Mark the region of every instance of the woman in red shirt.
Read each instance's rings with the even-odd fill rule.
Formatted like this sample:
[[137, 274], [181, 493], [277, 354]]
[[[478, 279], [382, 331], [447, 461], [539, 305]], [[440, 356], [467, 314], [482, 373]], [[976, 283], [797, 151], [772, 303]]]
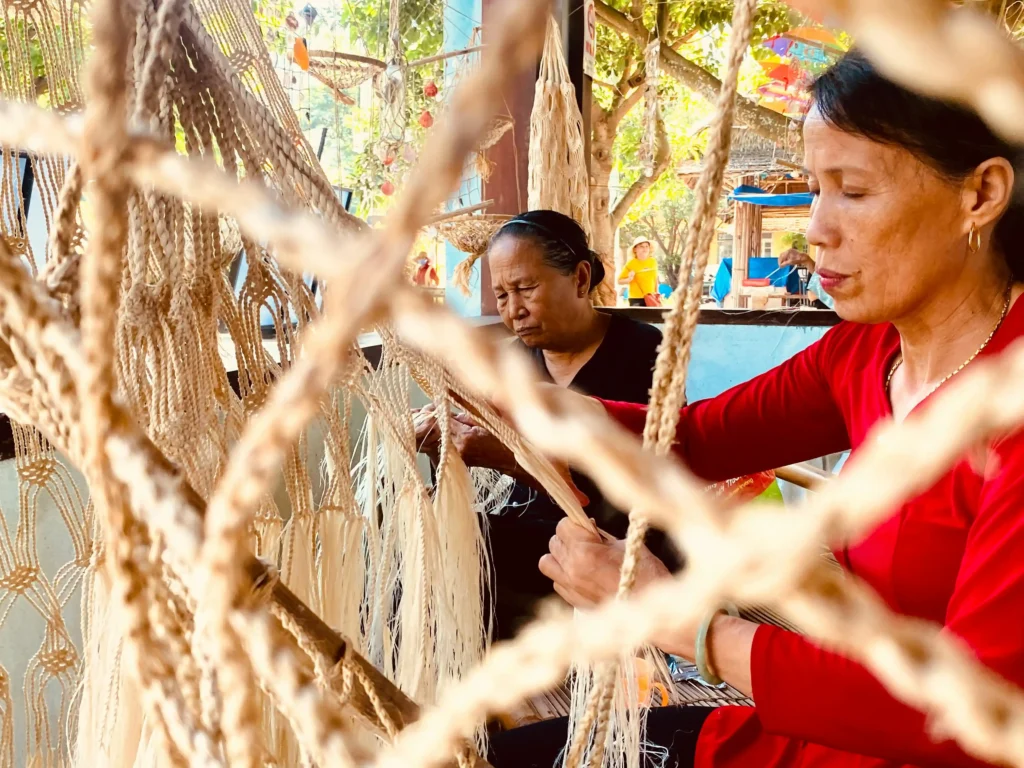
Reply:
[[[711, 482], [852, 448], [852, 462], [870, 429], [885, 418], [903, 419], [975, 358], [995, 354], [1024, 334], [1024, 302], [1019, 301], [1024, 277], [1024, 202], [1015, 191], [1013, 164], [1018, 154], [967, 110], [912, 94], [882, 77], [862, 56], [852, 53], [815, 83], [813, 107], [804, 125], [805, 162], [814, 199], [807, 238], [819, 247], [818, 272], [844, 322], [811, 347], [775, 369], [710, 400], [695, 403], [682, 410], [676, 451], [694, 472]], [[709, 665], [719, 677], [753, 697], [756, 707], [716, 709], [710, 716], [681, 708], [651, 712], [661, 730], [673, 721], [670, 765], [725, 766], [983, 766], [952, 742], [933, 739], [922, 714], [893, 698], [865, 668], [794, 633], [718, 614], [711, 619], [707, 645]], [[1024, 434], [1018, 431], [958, 463], [931, 489], [911, 500], [860, 541], [832, 542], [841, 565], [873, 588], [896, 612], [938, 623], [972, 649], [980, 661], [1018, 687], [1024, 684]], [[622, 550], [563, 520], [540, 567], [570, 604], [586, 607], [615, 594]], [[696, 627], [684, 634], [655, 638], [662, 650], [694, 659]], [[644, 407], [603, 402], [608, 413], [636, 432], [643, 430]], [[664, 576], [664, 567], [645, 552], [637, 586]], [[503, 740], [495, 745], [496, 765], [505, 765]], [[794, 434], [794, 418], [805, 426]]]

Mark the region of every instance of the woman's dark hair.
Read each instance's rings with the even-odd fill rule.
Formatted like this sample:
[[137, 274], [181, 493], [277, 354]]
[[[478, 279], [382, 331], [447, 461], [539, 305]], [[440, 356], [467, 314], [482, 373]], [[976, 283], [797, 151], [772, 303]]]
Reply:
[[492, 238], [492, 243], [505, 236], [529, 239], [540, 248], [545, 263], [565, 275], [572, 275], [579, 264], [586, 261], [591, 267], [590, 291], [594, 290], [605, 278], [605, 268], [598, 254], [590, 249], [585, 232], [577, 222], [568, 216], [551, 210], [533, 210], [518, 215], [503, 225]]
[[[953, 181], [963, 180], [984, 161], [996, 157], [1006, 158], [1016, 169], [1022, 156], [1020, 149], [999, 138], [974, 112], [952, 103], [919, 95], [896, 84], [880, 74], [861, 52], [852, 51], [816, 80], [812, 88], [813, 101], [825, 121], [839, 130], [881, 143], [904, 148], [941, 175]], [[1019, 181], [1015, 185], [1010, 204], [996, 226], [994, 240], [1016, 280], [1024, 279], [1024, 199]]]

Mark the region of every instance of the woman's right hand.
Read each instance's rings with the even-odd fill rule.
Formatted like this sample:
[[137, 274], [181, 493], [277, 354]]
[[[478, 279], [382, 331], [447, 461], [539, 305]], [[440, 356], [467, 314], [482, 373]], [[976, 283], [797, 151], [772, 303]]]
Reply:
[[430, 404], [413, 412], [413, 421], [415, 429], [415, 437], [417, 452], [427, 455], [436, 463], [438, 459], [440, 447], [440, 430], [436, 418], [436, 408], [434, 404]]

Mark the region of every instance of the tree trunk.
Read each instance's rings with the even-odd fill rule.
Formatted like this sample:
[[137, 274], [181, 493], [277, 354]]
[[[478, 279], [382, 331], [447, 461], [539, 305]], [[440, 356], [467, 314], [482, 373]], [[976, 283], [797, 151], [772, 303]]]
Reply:
[[600, 256], [605, 267], [606, 277], [594, 296], [596, 304], [607, 306], [616, 305], [614, 237], [615, 230], [611, 215], [611, 191], [609, 186], [613, 167], [613, 144], [616, 130], [610, 125], [610, 115], [602, 110], [595, 110], [596, 114], [592, 126], [591, 151], [591, 173], [592, 181], [590, 201], [593, 248]]

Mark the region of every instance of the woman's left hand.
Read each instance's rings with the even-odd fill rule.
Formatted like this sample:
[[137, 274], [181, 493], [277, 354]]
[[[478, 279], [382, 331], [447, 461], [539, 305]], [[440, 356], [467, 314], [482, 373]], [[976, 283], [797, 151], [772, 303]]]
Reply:
[[[538, 564], [541, 572], [553, 581], [555, 592], [576, 608], [589, 608], [616, 595], [625, 551], [625, 540], [603, 539], [597, 534], [565, 518], [558, 524], [555, 535], [549, 542], [549, 554], [543, 556]], [[652, 582], [671, 575], [664, 564], [644, 546], [641, 551], [634, 589], [640, 589]]]

